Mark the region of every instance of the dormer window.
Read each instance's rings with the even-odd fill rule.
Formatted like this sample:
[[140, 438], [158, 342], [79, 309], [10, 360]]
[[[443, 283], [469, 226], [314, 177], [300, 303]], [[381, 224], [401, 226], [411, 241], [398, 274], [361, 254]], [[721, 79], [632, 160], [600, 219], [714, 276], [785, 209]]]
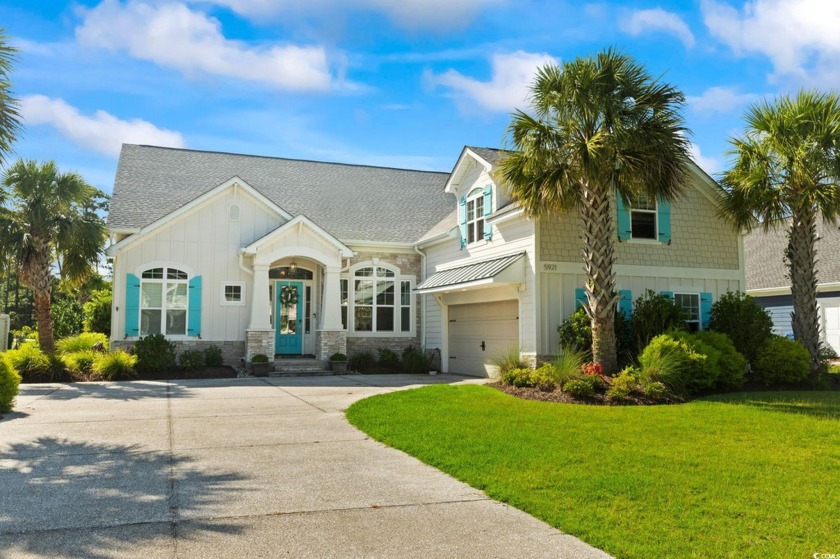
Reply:
[[467, 243], [470, 244], [484, 239], [485, 224], [484, 193], [482, 189], [477, 188], [471, 191], [467, 199], [466, 208]]

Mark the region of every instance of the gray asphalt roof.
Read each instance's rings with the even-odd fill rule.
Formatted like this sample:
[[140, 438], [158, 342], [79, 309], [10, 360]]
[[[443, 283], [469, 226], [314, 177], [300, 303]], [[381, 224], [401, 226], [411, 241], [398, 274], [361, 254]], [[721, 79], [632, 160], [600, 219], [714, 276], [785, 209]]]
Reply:
[[492, 165], [497, 165], [498, 163], [507, 152], [506, 150], [493, 148], [466, 146], [477, 155]]
[[417, 286], [415, 290], [422, 290], [468, 283], [494, 277], [520, 258], [525, 254], [524, 252], [470, 264], [435, 273]]
[[125, 144], [121, 152], [108, 219], [110, 228], [140, 228], [170, 213], [217, 186], [237, 176], [292, 215], [303, 214], [341, 240], [396, 242], [414, 242], [449, 215], [457, 205], [454, 196], [443, 192], [449, 173], [366, 166]]
[[[748, 290], [784, 287], [789, 287], [791, 282], [787, 276], [788, 271], [783, 259], [787, 244], [786, 225], [766, 233], [760, 230], [752, 231], [745, 239], [745, 262], [746, 286]], [[836, 225], [827, 224], [820, 220], [817, 226], [817, 232], [819, 239], [817, 243], [817, 261], [818, 283], [840, 282], [840, 228]]]

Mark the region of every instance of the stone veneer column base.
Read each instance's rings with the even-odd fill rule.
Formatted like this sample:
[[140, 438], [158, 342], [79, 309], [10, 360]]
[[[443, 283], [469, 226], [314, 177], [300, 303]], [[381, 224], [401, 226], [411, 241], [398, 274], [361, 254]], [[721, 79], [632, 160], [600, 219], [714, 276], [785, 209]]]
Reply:
[[270, 362], [274, 362], [275, 348], [275, 334], [274, 330], [246, 330], [246, 363], [250, 363], [253, 356], [259, 354], [263, 354], [268, 356]]
[[316, 332], [316, 351], [319, 360], [328, 360], [334, 353], [341, 353], [346, 355], [347, 351], [347, 340], [346, 331], [342, 330], [320, 330]]

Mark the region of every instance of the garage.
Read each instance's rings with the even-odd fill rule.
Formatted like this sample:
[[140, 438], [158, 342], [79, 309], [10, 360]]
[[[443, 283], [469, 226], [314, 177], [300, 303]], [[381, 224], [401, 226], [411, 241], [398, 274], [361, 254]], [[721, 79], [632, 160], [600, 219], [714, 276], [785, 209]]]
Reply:
[[519, 343], [519, 333], [518, 300], [455, 305], [449, 306], [449, 372], [473, 375], [488, 376], [494, 372], [490, 362], [492, 357]]
[[840, 301], [821, 301], [821, 305], [823, 313], [823, 319], [825, 342], [829, 345], [840, 355]]

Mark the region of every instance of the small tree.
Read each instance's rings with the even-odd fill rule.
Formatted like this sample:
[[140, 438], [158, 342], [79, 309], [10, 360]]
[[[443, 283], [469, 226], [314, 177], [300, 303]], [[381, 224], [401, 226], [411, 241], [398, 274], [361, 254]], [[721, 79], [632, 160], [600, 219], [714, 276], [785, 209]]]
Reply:
[[726, 292], [712, 305], [709, 324], [709, 329], [725, 334], [729, 337], [738, 352], [742, 354], [748, 361], [753, 362], [761, 348], [771, 337], [773, 324], [769, 313], [763, 308], [750, 296], [740, 292]]
[[636, 339], [638, 351], [642, 352], [653, 338], [670, 330], [680, 330], [685, 329], [685, 312], [673, 302], [669, 297], [647, 290], [645, 294], [637, 299], [634, 304], [634, 312], [631, 316], [631, 329]]
[[111, 332], [111, 319], [112, 293], [111, 289], [104, 289], [95, 291], [91, 294], [90, 299], [84, 305], [84, 330], [88, 332], [99, 332], [109, 336]]

